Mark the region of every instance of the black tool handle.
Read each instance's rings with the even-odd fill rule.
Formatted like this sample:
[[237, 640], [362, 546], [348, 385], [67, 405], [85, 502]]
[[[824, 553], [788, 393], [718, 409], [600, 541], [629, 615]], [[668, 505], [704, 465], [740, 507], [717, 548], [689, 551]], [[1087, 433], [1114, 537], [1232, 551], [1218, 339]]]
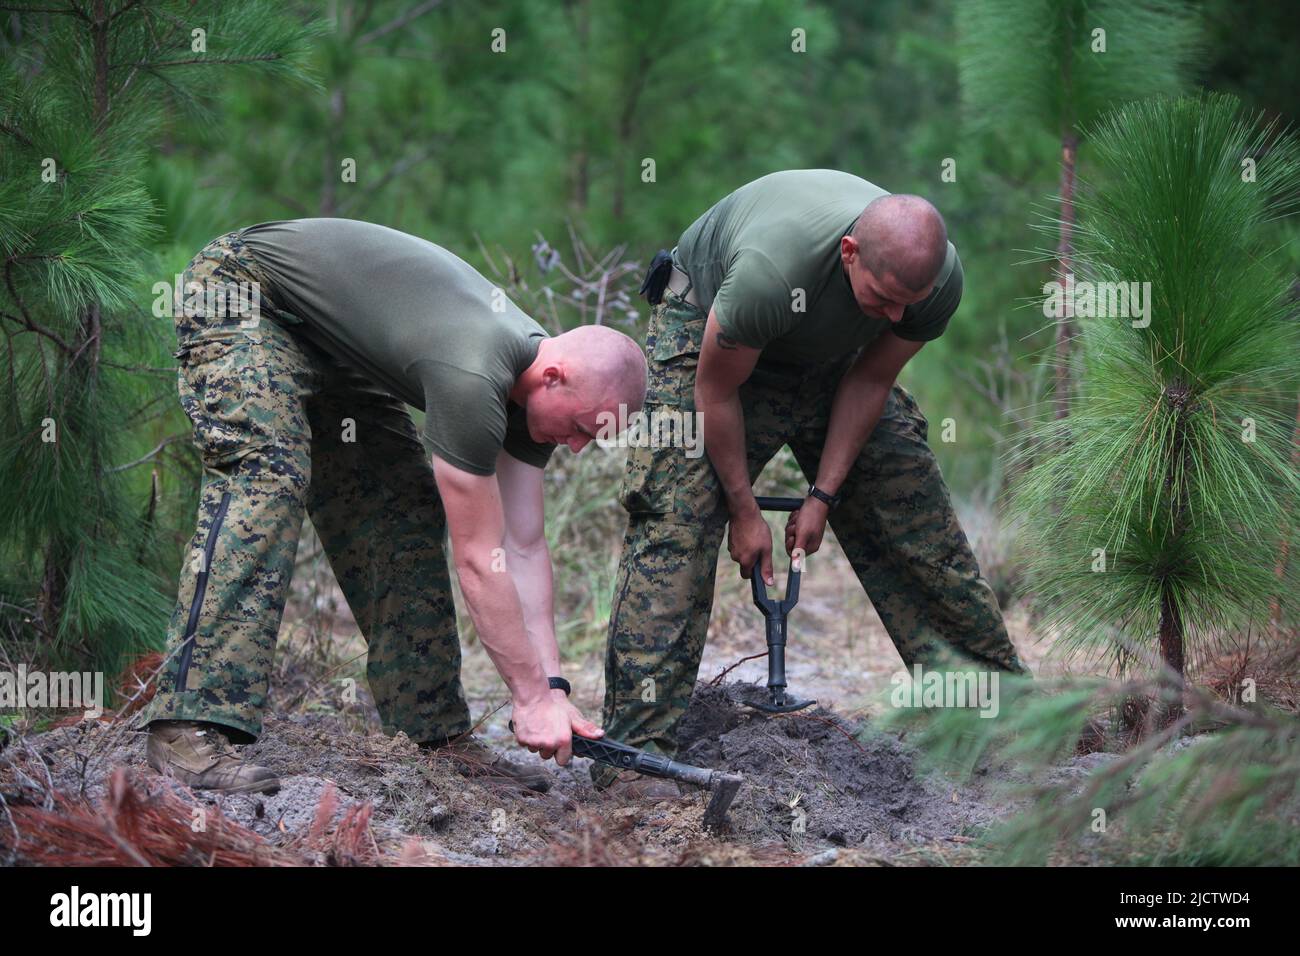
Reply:
[[[800, 572], [795, 566], [792, 559], [787, 578], [785, 601], [775, 601], [767, 596], [766, 588], [756, 565], [751, 572], [751, 584], [754, 602], [770, 619], [773, 614], [787, 614], [797, 603], [799, 590]], [[793, 512], [802, 506], [805, 499], [789, 497], [768, 497], [760, 496], [756, 498], [760, 510]]]
[[[770, 598], [757, 566], [751, 571], [751, 586], [754, 604], [762, 611], [765, 619], [765, 634], [768, 653], [768, 688], [777, 702], [783, 702], [787, 682], [785, 674], [785, 650], [787, 639], [787, 615], [798, 602], [801, 573], [792, 557], [788, 573], [784, 598], [780, 600]], [[756, 497], [760, 510], [793, 512], [803, 506], [804, 499], [788, 497]]]
[[759, 509], [763, 511], [777, 511], [792, 512], [799, 509], [806, 499], [790, 497], [773, 497], [757, 496], [756, 501]]
[[597, 740], [574, 735], [573, 740], [573, 754], [621, 769], [628, 769], [644, 775], [672, 779], [702, 787], [708, 787], [712, 781], [713, 771], [679, 763], [661, 755], [649, 753], [616, 741], [601, 739]]
[[[629, 769], [644, 775], [670, 779], [706, 788], [712, 786], [714, 771], [677, 762], [657, 754], [652, 754], [613, 740], [587, 738], [574, 734], [572, 738], [572, 751], [575, 756], [583, 757], [621, 769]], [[513, 720], [508, 725], [512, 734], [514, 730]]]
[[770, 621], [775, 616], [780, 616], [782, 620], [797, 603], [799, 594], [801, 572], [792, 558], [788, 572], [784, 600], [779, 601], [769, 597], [757, 563], [751, 571], [751, 587], [754, 603]]

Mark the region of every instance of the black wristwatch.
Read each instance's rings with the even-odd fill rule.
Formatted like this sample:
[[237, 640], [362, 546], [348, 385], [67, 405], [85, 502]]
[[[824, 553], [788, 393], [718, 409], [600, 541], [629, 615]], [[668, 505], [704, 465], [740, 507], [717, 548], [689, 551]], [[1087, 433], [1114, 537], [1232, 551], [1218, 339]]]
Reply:
[[561, 677], [553, 677], [548, 677], [549, 689], [559, 689], [564, 691], [567, 697], [571, 695], [571, 685], [567, 680]]
[[841, 500], [841, 494], [831, 495], [813, 485], [808, 489], [808, 497], [815, 498], [827, 505], [828, 509], [832, 511], [837, 507]]

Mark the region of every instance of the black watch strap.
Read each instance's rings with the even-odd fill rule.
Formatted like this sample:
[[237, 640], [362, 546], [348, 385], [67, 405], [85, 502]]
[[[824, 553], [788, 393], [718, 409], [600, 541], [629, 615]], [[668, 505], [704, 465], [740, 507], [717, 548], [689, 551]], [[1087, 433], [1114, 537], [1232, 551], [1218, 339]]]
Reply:
[[548, 682], [550, 689], [559, 689], [564, 691], [567, 696], [571, 695], [571, 686], [569, 682], [562, 677], [553, 677], [548, 677]]
[[833, 510], [837, 507], [841, 500], [841, 494], [831, 495], [813, 485], [809, 487], [808, 496], [815, 498], [827, 505], [828, 509]]

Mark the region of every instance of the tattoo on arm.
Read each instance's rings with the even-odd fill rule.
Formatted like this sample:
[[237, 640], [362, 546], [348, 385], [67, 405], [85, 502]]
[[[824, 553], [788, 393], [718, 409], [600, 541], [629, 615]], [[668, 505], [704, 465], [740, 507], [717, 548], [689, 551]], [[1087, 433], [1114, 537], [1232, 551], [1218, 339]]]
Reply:
[[727, 350], [735, 350], [738, 346], [737, 342], [729, 338], [723, 332], [718, 332], [716, 338], [717, 343], [720, 348]]

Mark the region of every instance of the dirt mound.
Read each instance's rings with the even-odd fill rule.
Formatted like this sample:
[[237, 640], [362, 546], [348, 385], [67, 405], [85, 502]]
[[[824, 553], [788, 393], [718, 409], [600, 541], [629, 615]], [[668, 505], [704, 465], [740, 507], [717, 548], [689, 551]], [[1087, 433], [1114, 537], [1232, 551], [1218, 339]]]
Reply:
[[9, 778], [14, 769], [24, 769], [31, 791], [48, 788], [95, 806], [109, 797], [108, 782], [115, 767], [132, 768], [142, 785], [174, 791], [190, 804], [218, 809], [223, 818], [248, 830], [277, 847], [299, 842], [311, 828], [328, 793], [331, 823], [337, 825], [369, 803], [366, 822], [385, 854], [394, 855], [412, 836], [425, 842], [427, 852], [450, 863], [499, 863], [549, 846], [552, 821], [567, 819], [572, 801], [561, 793], [539, 794], [489, 780], [466, 780], [448, 759], [422, 751], [405, 737], [357, 732], [340, 716], [328, 714], [268, 716], [262, 738], [242, 750], [244, 757], [274, 768], [282, 782], [277, 794], [215, 794], [186, 788], [149, 770], [144, 757], [145, 735], [120, 724], [87, 722], [34, 735], [8, 768], [0, 765], [0, 791], [20, 789], [21, 777]]
[[[960, 788], [919, 772], [912, 749], [895, 736], [872, 731], [864, 721], [818, 708], [772, 718], [745, 708], [739, 701], [763, 689], [740, 683], [717, 687], [699, 685], [681, 727], [681, 761], [743, 774], [745, 781], [730, 812], [730, 832], [709, 835], [700, 828], [707, 795], [690, 787], [683, 800], [654, 803], [599, 794], [591, 787], [585, 759], [553, 771], [557, 785], [545, 795], [486, 779], [465, 779], [446, 758], [420, 750], [402, 734], [389, 739], [337, 713], [314, 712], [268, 715], [263, 737], [243, 750], [247, 758], [275, 769], [283, 785], [276, 795], [195, 793], [147, 769], [143, 736], [125, 723], [86, 722], [29, 736], [12, 744], [0, 762], [0, 791], [42, 803], [40, 794], [50, 789], [90, 807], [127, 805], [122, 785], [115, 800], [110, 783], [116, 767], [130, 768], [133, 785], [149, 790], [137, 802], [151, 812], [176, 812], [183, 831], [196, 807], [211, 810], [274, 853], [297, 854], [305, 859], [505, 865], [536, 863], [680, 865], [771, 864], [921, 860], [941, 844], [950, 850], [1004, 809], [968, 785]], [[485, 728], [485, 738], [508, 748], [515, 759], [536, 760], [500, 736]], [[71, 832], [82, 824], [42, 823]]]
[[679, 729], [680, 761], [742, 774], [746, 780], [729, 813], [735, 835], [747, 840], [780, 839], [801, 850], [820, 844], [883, 850], [901, 844], [925, 844], [948, 839], [990, 822], [994, 811], [986, 804], [937, 778], [925, 778], [917, 772], [914, 752], [894, 735], [874, 731], [864, 721], [851, 721], [819, 706], [777, 717], [745, 709], [741, 703], [763, 688], [738, 683], [719, 686], [698, 685]]

